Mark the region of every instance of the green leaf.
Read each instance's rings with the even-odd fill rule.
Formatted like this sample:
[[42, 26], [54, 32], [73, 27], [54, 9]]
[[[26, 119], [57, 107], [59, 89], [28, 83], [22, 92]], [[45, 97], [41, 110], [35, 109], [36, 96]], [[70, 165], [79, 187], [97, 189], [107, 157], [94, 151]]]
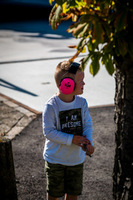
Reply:
[[128, 45], [126, 41], [122, 39], [119, 39], [117, 40], [118, 44], [119, 53], [123, 56], [125, 56], [127, 53], [128, 49]]
[[83, 58], [82, 62], [80, 66], [81, 66], [82, 71], [84, 71], [87, 64], [90, 58], [90, 55], [88, 55], [84, 58]]
[[80, 24], [82, 23], [78, 24], [77, 28], [75, 28], [74, 32], [73, 30], [73, 35], [77, 38], [81, 37], [81, 35], [86, 25], [86, 23]]
[[86, 25], [82, 31], [80, 33], [78, 37], [84, 37], [89, 35], [88, 31], [89, 33], [89, 24], [86, 24]]
[[97, 74], [100, 68], [99, 62], [93, 61], [92, 62], [90, 65], [90, 73], [94, 76]]
[[87, 29], [86, 29], [88, 25], [88, 24], [84, 22], [80, 23], [82, 22], [78, 22], [70, 26], [68, 30], [66, 30], [70, 33], [72, 33], [75, 38], [78, 38], [83, 37], [83, 33], [84, 35], [86, 31], [87, 33]]
[[125, 29], [127, 25], [127, 15], [128, 17], [127, 10], [125, 9], [123, 9], [116, 17], [114, 24], [115, 28], [115, 32], [117, 32]]
[[62, 7], [61, 6], [56, 4], [53, 8], [52, 10], [53, 10], [52, 16], [50, 20], [50, 23], [53, 30], [56, 30], [60, 22], [61, 16], [60, 15], [62, 11]]
[[95, 51], [95, 48], [96, 50], [98, 46], [97, 43], [93, 43], [92, 40], [92, 38], [90, 38], [87, 44], [88, 50], [89, 51]]
[[77, 50], [79, 50], [79, 51], [85, 46], [86, 38], [82, 38], [77, 46]]
[[99, 59], [99, 58], [98, 54], [93, 54], [92, 58], [91, 56], [92, 61], [90, 65], [90, 72], [94, 77], [98, 72], [100, 68]]
[[105, 31], [107, 37], [109, 38], [111, 33], [111, 29], [109, 25], [109, 24], [105, 21], [102, 22], [103, 28]]
[[102, 29], [102, 25], [99, 20], [96, 19], [94, 24], [94, 21], [93, 24], [92, 39], [97, 41], [95, 42], [98, 44], [105, 42], [104, 41], [104, 35], [105, 33], [103, 27]]
[[82, 23], [86, 22], [86, 23], [90, 24], [91, 23], [94, 18], [95, 20], [95, 16], [87, 14], [82, 15], [79, 19], [79, 22]]
[[106, 66], [105, 64], [106, 69], [110, 76], [111, 75], [112, 76], [114, 72], [114, 66], [111, 59], [110, 60]]
[[103, 52], [106, 53], [104, 54], [112, 52], [113, 48], [113, 42], [111, 42], [107, 43], [103, 48]]
[[102, 64], [104, 64], [106, 69], [110, 76], [111, 75], [114, 73], [114, 67], [112, 59], [110, 54], [104, 54], [102, 57]]
[[90, 34], [92, 30], [92, 24], [91, 22], [94, 17], [93, 17], [90, 15], [82, 15], [79, 19], [79, 21], [71, 25], [67, 31], [70, 33], [72, 33], [74, 37], [78, 38], [83, 37], [87, 37], [89, 34], [90, 36]]

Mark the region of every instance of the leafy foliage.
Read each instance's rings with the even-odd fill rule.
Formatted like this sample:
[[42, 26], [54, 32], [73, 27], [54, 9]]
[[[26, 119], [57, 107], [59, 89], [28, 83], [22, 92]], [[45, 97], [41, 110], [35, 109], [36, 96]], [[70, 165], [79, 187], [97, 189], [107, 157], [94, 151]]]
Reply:
[[[115, 67], [116, 62], [115, 57], [121, 56], [123, 57], [129, 54], [133, 59], [133, 43], [131, 27], [132, 22], [133, 18], [133, 11], [132, 4], [131, 0], [56, 0], [56, 3], [53, 8], [50, 14], [49, 20], [51, 25], [54, 30], [56, 30], [60, 23], [65, 20], [71, 19], [73, 23], [67, 30], [70, 34], [71, 32], [75, 38], [80, 38], [80, 42], [77, 46], [77, 53], [69, 60], [73, 61], [80, 53], [84, 53], [87, 48], [88, 54], [82, 61], [81, 65], [83, 70], [84, 70], [89, 60], [91, 59], [90, 69], [90, 73], [94, 76], [97, 74], [100, 68], [100, 62], [104, 64], [109, 74], [111, 75], [114, 73]], [[51, 5], [54, 0], [50, 0]]]

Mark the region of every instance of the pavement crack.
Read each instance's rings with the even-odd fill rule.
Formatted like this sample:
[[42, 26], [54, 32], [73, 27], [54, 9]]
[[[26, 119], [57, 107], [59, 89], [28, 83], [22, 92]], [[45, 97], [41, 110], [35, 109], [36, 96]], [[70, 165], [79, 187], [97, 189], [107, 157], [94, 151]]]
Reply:
[[12, 125], [10, 130], [16, 126], [21, 120], [24, 116], [22, 116], [18, 119], [17, 120], [13, 125]]

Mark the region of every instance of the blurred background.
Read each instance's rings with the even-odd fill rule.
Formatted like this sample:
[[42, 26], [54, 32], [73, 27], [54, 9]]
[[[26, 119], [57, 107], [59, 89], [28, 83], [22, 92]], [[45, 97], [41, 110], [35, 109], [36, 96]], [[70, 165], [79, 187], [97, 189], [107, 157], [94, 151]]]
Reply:
[[[63, 22], [56, 31], [53, 31], [48, 20], [50, 12], [52, 8], [48, 0], [0, 0], [0, 93], [1, 93], [17, 101], [38, 111], [42, 111], [44, 104], [51, 96], [57, 92], [57, 90], [54, 79], [54, 74], [55, 68], [59, 62], [66, 60], [72, 57], [77, 50], [68, 48], [69, 45], [77, 45], [80, 39], [75, 39], [72, 35], [67, 33], [67, 30], [72, 21]], [[109, 76], [104, 66], [101, 66], [100, 72], [94, 78], [89, 72], [89, 62], [85, 72], [85, 83], [86, 83], [83, 96], [87, 99], [89, 106], [96, 106], [109, 105], [114, 103], [114, 94], [115, 88], [114, 77]], [[75, 61], [79, 62], [83, 56], [85, 56], [87, 52], [80, 55]]]
[[31, 20], [47, 19], [48, 17], [52, 6], [50, 5], [48, 0], [0, 0], [0, 18], [1, 22], [19, 20]]

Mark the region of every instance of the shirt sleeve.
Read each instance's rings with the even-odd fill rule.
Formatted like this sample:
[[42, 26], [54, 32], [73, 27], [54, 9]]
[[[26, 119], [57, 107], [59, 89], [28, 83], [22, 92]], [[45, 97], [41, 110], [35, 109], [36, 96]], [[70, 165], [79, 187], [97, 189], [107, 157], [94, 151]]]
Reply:
[[52, 105], [48, 104], [46, 104], [44, 109], [43, 116], [43, 132], [45, 137], [49, 140], [56, 143], [61, 144], [71, 145], [72, 143], [73, 136], [72, 134], [68, 134], [61, 131], [57, 130], [56, 121], [56, 116], [53, 108]]
[[90, 114], [89, 115], [89, 110], [88, 105], [86, 99], [83, 106], [83, 116], [84, 114], [83, 120], [84, 118], [83, 127], [83, 135], [86, 135], [86, 137], [89, 141], [90, 139], [90, 141], [93, 146], [93, 140], [92, 136], [93, 130], [93, 126]]

